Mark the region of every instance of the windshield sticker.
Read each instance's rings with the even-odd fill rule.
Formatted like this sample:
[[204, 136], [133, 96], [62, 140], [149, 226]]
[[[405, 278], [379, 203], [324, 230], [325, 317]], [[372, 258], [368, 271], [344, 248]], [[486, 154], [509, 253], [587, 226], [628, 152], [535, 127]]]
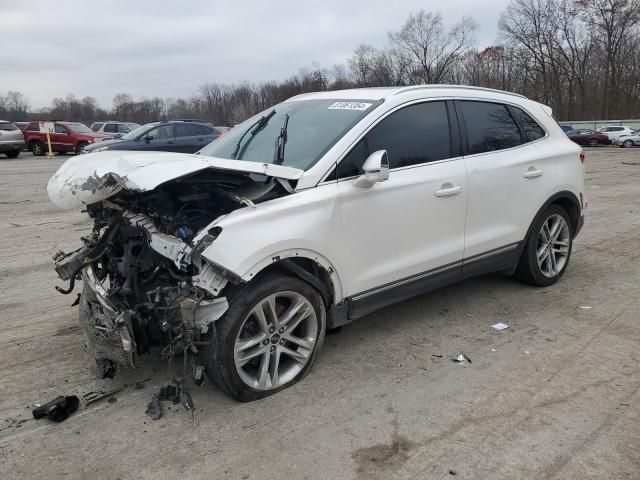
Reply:
[[367, 109], [372, 105], [371, 103], [357, 102], [335, 102], [327, 108], [333, 110], [356, 110], [363, 111]]

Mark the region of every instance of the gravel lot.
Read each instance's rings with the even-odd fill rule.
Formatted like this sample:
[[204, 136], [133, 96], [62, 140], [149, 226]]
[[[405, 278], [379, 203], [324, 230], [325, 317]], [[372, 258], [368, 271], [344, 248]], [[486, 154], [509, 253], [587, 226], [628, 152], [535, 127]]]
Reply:
[[[0, 470], [2, 479], [100, 478], [126, 479], [199, 478], [264, 479], [276, 478], [343, 479], [395, 478], [534, 479], [549, 478], [640, 479], [640, 151], [602, 147], [586, 151], [588, 214], [586, 225], [575, 245], [571, 264], [559, 285], [537, 290], [498, 275], [478, 278], [389, 307], [344, 328], [341, 333], [328, 337], [323, 353], [311, 374], [299, 384], [275, 396], [249, 404], [235, 403], [208, 385], [193, 389], [194, 413], [164, 404], [164, 417], [153, 422], [143, 414], [151, 393], [168, 381], [165, 362], [142, 356], [141, 367], [110, 380], [96, 380], [77, 328], [77, 307], [69, 307], [76, 295], [62, 296], [52, 288], [59, 283], [51, 267], [51, 255], [58, 249], [74, 249], [90, 226], [83, 213], [59, 211], [47, 198], [45, 183], [65, 157], [49, 160], [24, 154], [16, 160], [0, 159]], [[111, 402], [103, 401], [82, 408], [63, 424], [31, 418], [32, 404], [45, 402], [60, 394], [82, 394], [125, 385]], [[449, 357], [465, 352], [474, 363], [454, 364]], [[489, 327], [498, 321], [511, 326], [500, 333]]]

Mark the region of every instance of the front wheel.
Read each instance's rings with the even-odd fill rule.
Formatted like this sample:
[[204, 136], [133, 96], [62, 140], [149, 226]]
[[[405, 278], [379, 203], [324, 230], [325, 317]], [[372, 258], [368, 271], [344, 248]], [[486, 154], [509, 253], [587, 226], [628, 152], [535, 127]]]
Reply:
[[562, 276], [569, 262], [572, 249], [573, 234], [570, 219], [566, 211], [558, 205], [549, 206], [534, 222], [515, 273], [516, 278], [526, 283], [538, 286], [547, 286], [553, 284]]
[[599, 141], [596, 139], [594, 138], [589, 140], [588, 145], [591, 147], [597, 147], [599, 145]]
[[315, 288], [298, 278], [270, 274], [247, 285], [231, 299], [229, 308], [223, 317], [212, 324], [211, 340], [205, 351], [205, 362], [208, 375], [217, 386], [237, 400], [250, 401], [271, 395], [296, 383], [309, 371], [323, 343], [326, 329], [326, 310], [323, 300]]
[[30, 144], [30, 149], [32, 153], [36, 156], [41, 156], [45, 154], [45, 149], [43, 143], [39, 141], [32, 141]]

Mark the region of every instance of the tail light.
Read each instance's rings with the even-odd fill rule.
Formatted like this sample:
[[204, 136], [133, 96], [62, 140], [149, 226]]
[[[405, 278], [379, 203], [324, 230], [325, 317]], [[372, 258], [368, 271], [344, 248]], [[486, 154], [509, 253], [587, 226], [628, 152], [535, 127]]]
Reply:
[[581, 163], [584, 163], [585, 159], [585, 155], [584, 152], [581, 152], [579, 156]]

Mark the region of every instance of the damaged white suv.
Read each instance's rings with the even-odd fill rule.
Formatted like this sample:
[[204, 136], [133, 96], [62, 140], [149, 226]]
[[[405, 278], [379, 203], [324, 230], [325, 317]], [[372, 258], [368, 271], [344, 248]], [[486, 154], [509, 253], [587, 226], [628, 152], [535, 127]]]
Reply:
[[67, 161], [50, 180], [47, 193], [55, 204], [64, 208], [84, 208], [94, 221], [93, 233], [82, 239], [84, 246], [73, 253], [56, 255], [56, 272], [71, 284], [62, 293], [72, 292], [75, 279], [81, 277], [80, 322], [87, 346], [107, 376], [119, 366], [135, 366], [139, 356], [159, 345], [165, 358], [181, 353], [199, 381], [204, 370], [215, 384], [235, 398], [244, 401], [260, 398], [292, 385], [306, 374], [320, 350], [326, 332], [387, 305], [474, 275], [503, 270], [533, 285], [550, 285], [560, 278], [569, 263], [573, 240], [583, 223], [583, 154], [554, 121], [549, 108], [518, 95], [478, 88], [449, 86], [347, 90], [300, 95], [254, 116], [196, 154], [148, 152], [105, 152], [75, 157]]

